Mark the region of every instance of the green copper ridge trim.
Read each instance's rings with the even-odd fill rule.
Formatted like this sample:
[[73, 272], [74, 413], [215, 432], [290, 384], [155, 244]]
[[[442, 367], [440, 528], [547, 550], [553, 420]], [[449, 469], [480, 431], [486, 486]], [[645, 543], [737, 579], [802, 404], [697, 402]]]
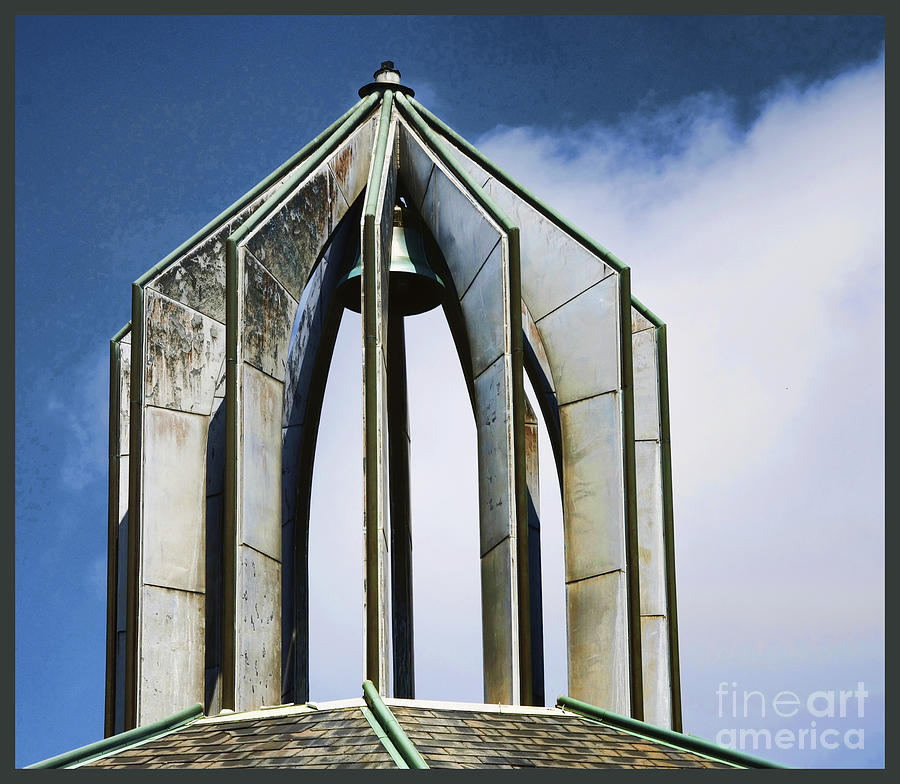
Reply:
[[409, 769], [409, 766], [400, 754], [396, 747], [392, 742], [370, 710], [363, 705], [360, 709], [381, 743], [399, 769]]
[[401, 94], [396, 98], [403, 114], [428, 141], [433, 151], [463, 184], [469, 193], [507, 234], [509, 259], [509, 307], [508, 316], [511, 334], [512, 396], [514, 482], [516, 508], [516, 578], [519, 678], [519, 702], [528, 705], [533, 704], [532, 681], [530, 598], [528, 566], [528, 523], [527, 486], [525, 474], [524, 400], [524, 342], [521, 317], [521, 274], [520, 231], [496, 202], [474, 179], [448, 150], [443, 140], [431, 130], [413, 106], [420, 107], [419, 103]]
[[132, 323], [133, 322], [129, 321], [113, 336], [111, 340], [117, 343], [121, 341], [131, 330]]
[[378, 424], [377, 369], [379, 361], [377, 336], [378, 320], [376, 297], [376, 240], [375, 221], [390, 129], [390, 120], [393, 103], [393, 92], [385, 89], [380, 113], [377, 138], [367, 184], [363, 219], [361, 304], [364, 340], [364, 449], [365, 515], [364, 519], [366, 615], [365, 620], [365, 674], [367, 679], [381, 688], [380, 675], [381, 616], [379, 610], [379, 587], [382, 583], [379, 567], [379, 545], [378, 516], [380, 487], [378, 474], [379, 432]]
[[632, 307], [635, 309], [656, 327], [664, 326], [664, 322], [652, 311], [632, 295], [631, 302]]
[[169, 734], [203, 715], [202, 705], [196, 704], [169, 717], [95, 742], [27, 766], [26, 769], [67, 768], [82, 764], [104, 755]]
[[557, 706], [591, 720], [596, 721], [649, 739], [665, 743], [681, 750], [699, 754], [713, 759], [742, 767], [757, 768], [788, 768], [781, 764], [759, 758], [749, 754], [725, 747], [705, 739], [658, 727], [649, 723], [617, 714], [566, 696], [558, 696]]
[[165, 269], [179, 257], [213, 230], [231, 218], [301, 161], [331, 135], [353, 114], [366, 102], [361, 100], [274, 171], [177, 248], [137, 279], [135, 283], [142, 286]]
[[429, 768], [419, 752], [397, 721], [393, 714], [381, 698], [375, 685], [369, 680], [364, 680], [363, 685], [364, 698], [375, 718], [395, 746], [409, 768], [416, 769], [425, 769]]

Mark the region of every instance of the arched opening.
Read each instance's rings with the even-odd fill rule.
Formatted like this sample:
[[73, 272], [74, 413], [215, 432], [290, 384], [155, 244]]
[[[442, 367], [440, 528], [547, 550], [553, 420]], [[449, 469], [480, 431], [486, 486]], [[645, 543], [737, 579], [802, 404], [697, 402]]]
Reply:
[[416, 698], [482, 702], [483, 696], [479, 546], [478, 474], [476, 432], [468, 389], [444, 311], [440, 308], [406, 319], [410, 435], [411, 511], [413, 542], [413, 562]]
[[313, 471], [309, 521], [309, 699], [313, 701], [337, 699], [358, 693], [363, 676], [363, 538], [362, 534], [363, 484], [362, 399], [360, 346], [361, 322], [358, 314], [345, 310], [338, 332], [324, 395]]

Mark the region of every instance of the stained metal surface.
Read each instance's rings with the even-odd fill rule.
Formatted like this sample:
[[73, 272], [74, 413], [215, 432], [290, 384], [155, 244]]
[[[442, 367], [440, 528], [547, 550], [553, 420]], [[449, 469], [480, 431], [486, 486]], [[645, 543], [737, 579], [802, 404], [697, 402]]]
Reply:
[[251, 710], [261, 706], [279, 704], [281, 695], [281, 636], [280, 629], [281, 607], [281, 564], [246, 545], [239, 545], [240, 575], [236, 641], [238, 658], [242, 665], [235, 692], [236, 711]]
[[195, 593], [147, 585], [141, 587], [142, 633], [140, 652], [140, 679], [138, 717], [139, 726], [171, 716], [173, 700], [183, 704], [201, 703], [203, 699], [204, 656], [204, 626], [203, 595]]
[[566, 304], [542, 318], [536, 318], [553, 373], [559, 405], [564, 404], [620, 388], [619, 343], [618, 276], [611, 276], [569, 300]]
[[665, 558], [663, 528], [661, 457], [659, 444], [651, 441], [638, 441], [636, 445], [636, 476], [640, 570], [640, 599], [641, 615], [666, 615], [665, 576]]
[[242, 392], [244, 411], [242, 426], [242, 496], [240, 541], [269, 556], [276, 561], [280, 561], [282, 552], [281, 541], [282, 508], [281, 475], [282, 433], [281, 429], [283, 384], [246, 363], [243, 367]]
[[476, 414], [476, 428], [478, 447], [478, 462], [480, 533], [480, 550], [482, 557], [500, 542], [515, 533], [515, 520], [510, 500], [511, 472], [511, 457], [509, 447], [509, 438], [512, 425], [510, 420], [509, 401], [511, 394], [508, 386], [506, 358], [501, 356], [475, 380]]
[[672, 729], [672, 719], [669, 669], [667, 620], [664, 616], [645, 616], [641, 617], [642, 657], [644, 692], [644, 720], [658, 727]]
[[493, 249], [460, 301], [464, 318], [469, 326], [469, 340], [472, 362], [472, 374], [476, 377], [506, 352], [506, 334], [509, 330], [504, 293], [505, 266], [503, 256], [503, 246], [499, 241]]
[[631, 312], [632, 326], [631, 330], [633, 334], [648, 329], [653, 329], [655, 325], [632, 304]]
[[632, 333], [632, 364], [633, 368], [635, 440], [660, 440], [660, 426], [657, 350], [655, 329], [648, 329]]
[[244, 253], [244, 276], [242, 338], [242, 357], [244, 362], [281, 381], [285, 378], [289, 339], [293, 320], [297, 307], [297, 302], [279, 283], [275, 278], [248, 250]]
[[407, 127], [405, 123], [401, 123], [399, 132], [400, 146], [400, 166], [404, 181], [409, 191], [412, 202], [412, 206], [421, 212], [422, 205], [426, 190], [434, 168], [434, 162], [423, 149], [421, 141], [415, 138], [412, 131]]
[[174, 409], [192, 413], [209, 414], [224, 354], [224, 328], [220, 323], [149, 290], [146, 296], [146, 320], [145, 405]]
[[377, 121], [374, 116], [362, 124], [359, 128], [338, 150], [331, 158], [328, 164], [333, 174], [340, 193], [345, 201], [345, 209], [351, 205], [365, 188], [368, 174], [368, 166], [374, 143]]
[[141, 571], [144, 583], [202, 593], [205, 585], [205, 534], [204, 519], [206, 476], [205, 465], [208, 419], [203, 416], [148, 406], [145, 412], [144, 453], [144, 485]]
[[563, 443], [564, 491], [563, 499], [566, 575], [567, 582], [582, 579], [613, 570], [625, 568], [624, 516], [625, 508], [622, 468], [622, 434], [620, 396], [614, 392], [563, 406], [561, 412]]
[[516, 650], [514, 633], [515, 607], [509, 597], [514, 596], [512, 585], [514, 571], [512, 567], [513, 542], [508, 536], [481, 557], [482, 640], [484, 680], [484, 702], [490, 703], [516, 704], [518, 688], [515, 662]]
[[272, 274], [295, 301], [299, 299], [307, 279], [336, 222], [347, 208], [346, 200], [338, 194], [336, 181], [326, 161], [247, 241], [246, 247]]
[[623, 571], [614, 571], [567, 584], [568, 666], [569, 693], [576, 698], [625, 715], [630, 715], [629, 667], [626, 610], [626, 577]]

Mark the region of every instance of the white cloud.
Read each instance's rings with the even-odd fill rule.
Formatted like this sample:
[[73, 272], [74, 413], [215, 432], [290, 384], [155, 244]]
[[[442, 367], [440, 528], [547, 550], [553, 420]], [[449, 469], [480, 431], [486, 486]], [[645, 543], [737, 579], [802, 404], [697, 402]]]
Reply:
[[[883, 644], [884, 200], [884, 59], [807, 90], [787, 84], [769, 94], [758, 118], [747, 131], [736, 127], [728, 101], [704, 95], [674, 107], [642, 110], [614, 127], [596, 126], [552, 134], [535, 129], [498, 129], [475, 142], [484, 153], [631, 266], [633, 292], [668, 323], [680, 615], [685, 660], [703, 670], [702, 663], [729, 651], [746, 666], [743, 650], [770, 651], [776, 642], [796, 652], [813, 670], [827, 661], [821, 650], [849, 634], [865, 640], [877, 663]], [[865, 656], [853, 654], [846, 667], [862, 666]]]

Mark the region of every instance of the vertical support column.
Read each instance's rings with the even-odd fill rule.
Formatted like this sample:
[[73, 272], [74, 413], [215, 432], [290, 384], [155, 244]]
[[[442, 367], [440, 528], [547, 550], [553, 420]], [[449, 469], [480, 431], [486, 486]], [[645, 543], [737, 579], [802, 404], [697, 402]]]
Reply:
[[367, 188], [362, 230], [362, 276], [361, 307], [364, 347], [364, 448], [365, 626], [364, 631], [365, 677], [373, 682], [382, 695], [390, 694], [390, 641], [388, 592], [390, 495], [389, 472], [389, 433], [387, 375], [388, 311], [388, 275], [396, 183], [396, 160], [394, 155], [391, 116], [393, 93], [387, 89], [383, 95], [377, 138]]
[[140, 726], [171, 714], [182, 703], [204, 701], [205, 618], [205, 540], [206, 450], [210, 411], [224, 347], [222, 324], [190, 307], [137, 283], [133, 289], [130, 460], [128, 543], [129, 550], [126, 679], [126, 726]]
[[640, 568], [640, 604], [645, 720], [662, 727], [672, 728], [676, 725], [674, 696], [677, 676], [677, 663], [672, 661], [672, 637], [670, 628], [674, 611], [672, 592], [674, 579], [670, 580], [671, 516], [670, 478], [666, 478], [669, 468], [663, 452], [668, 445], [663, 426], [664, 368], [660, 360], [660, 335], [664, 325], [654, 323], [634, 306], [631, 313], [634, 379], [636, 482]]
[[532, 705], [541, 705], [545, 704], [543, 644], [541, 559], [540, 536], [540, 499], [539, 476], [538, 435], [538, 422], [534, 411], [525, 397], [524, 435], [526, 480], [528, 499], [528, 565], [530, 609], [530, 633], [532, 676]]
[[131, 336], [129, 323], [110, 341], [109, 455], [108, 552], [106, 669], [106, 684], [104, 734], [108, 737], [124, 730], [125, 657], [125, 615], [127, 556], [128, 475], [128, 440]]
[[412, 548], [409, 463], [410, 452], [404, 319], [399, 314], [390, 318], [388, 334], [388, 404], [390, 452], [390, 469], [391, 577], [394, 697], [414, 699], [414, 654], [413, 609]]

